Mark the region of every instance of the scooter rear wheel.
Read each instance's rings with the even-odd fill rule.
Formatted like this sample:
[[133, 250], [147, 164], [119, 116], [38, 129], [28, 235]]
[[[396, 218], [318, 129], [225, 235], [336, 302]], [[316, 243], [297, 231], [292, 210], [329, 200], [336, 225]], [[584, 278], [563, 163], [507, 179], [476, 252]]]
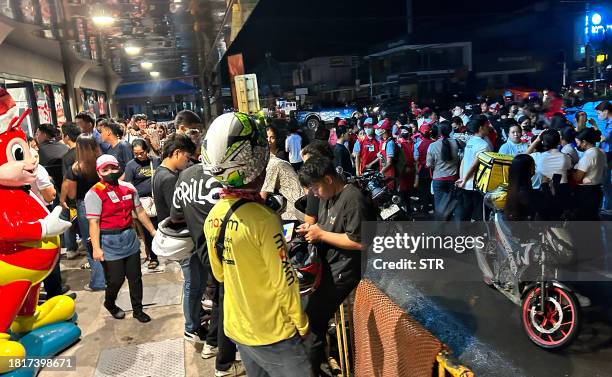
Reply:
[[536, 286], [529, 291], [525, 296], [522, 302], [522, 309], [521, 316], [522, 324], [526, 334], [533, 343], [542, 348], [552, 350], [559, 350], [569, 345], [575, 338], [579, 332], [580, 318], [580, 307], [574, 294], [563, 288], [556, 286], [548, 287], [547, 298], [545, 304], [545, 308], [541, 308], [541, 286]]

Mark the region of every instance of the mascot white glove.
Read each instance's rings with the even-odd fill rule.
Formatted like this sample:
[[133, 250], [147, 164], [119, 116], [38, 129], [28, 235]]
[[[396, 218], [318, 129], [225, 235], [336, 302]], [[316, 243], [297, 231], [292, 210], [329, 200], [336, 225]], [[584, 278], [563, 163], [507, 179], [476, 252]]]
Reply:
[[42, 226], [42, 238], [56, 236], [61, 234], [65, 232], [71, 226], [71, 222], [66, 221], [59, 218], [62, 211], [62, 206], [56, 206], [50, 214], [43, 219], [39, 220]]

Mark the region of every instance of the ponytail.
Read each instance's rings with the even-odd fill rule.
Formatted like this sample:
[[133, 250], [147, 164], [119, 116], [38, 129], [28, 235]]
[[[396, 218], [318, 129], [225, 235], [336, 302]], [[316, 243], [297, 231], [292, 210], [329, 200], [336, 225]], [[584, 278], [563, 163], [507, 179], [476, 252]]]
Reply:
[[441, 122], [438, 127], [440, 135], [442, 136], [442, 141], [441, 156], [442, 160], [446, 162], [453, 160], [452, 151], [449, 138], [452, 131], [452, 127], [449, 122]]

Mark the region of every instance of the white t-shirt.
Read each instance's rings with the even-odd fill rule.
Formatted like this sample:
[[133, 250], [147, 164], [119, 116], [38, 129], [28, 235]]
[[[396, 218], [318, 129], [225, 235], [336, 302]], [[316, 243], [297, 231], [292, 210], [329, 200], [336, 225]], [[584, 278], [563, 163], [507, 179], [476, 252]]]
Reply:
[[604, 171], [607, 165], [605, 152], [598, 148], [594, 147], [587, 150], [576, 165], [575, 169], [579, 170], [585, 173], [582, 185], [598, 185], [602, 183], [603, 179]]
[[579, 157], [578, 153], [574, 147], [570, 144], [566, 144], [566, 145], [562, 147], [561, 152], [569, 156], [573, 165], [574, 165], [579, 162]]
[[32, 183], [31, 187], [31, 191], [44, 203], [48, 205], [49, 203], [46, 202], [40, 192], [40, 191], [49, 187], [53, 185], [53, 184], [47, 171], [42, 165], [38, 165], [36, 173], [37, 176], [35, 182]]
[[[469, 139], [465, 147], [464, 152], [463, 162], [461, 168], [460, 177], [463, 179], [467, 174], [470, 168], [476, 159], [478, 155], [482, 152], [487, 152], [492, 151], [491, 145], [482, 137], [474, 136]], [[474, 190], [473, 183], [474, 174], [469, 180], [465, 182], [464, 190]]]
[[285, 145], [285, 149], [289, 156], [289, 163], [298, 163], [303, 161], [300, 154], [301, 150], [302, 137], [298, 134], [295, 133], [290, 135], [286, 138]]
[[568, 183], [568, 177], [567, 173], [570, 168], [571, 170], [571, 160], [569, 156], [560, 152], [556, 148], [545, 152], [536, 152], [531, 154], [531, 155], [535, 161], [536, 169], [536, 173], [532, 182], [535, 189], [539, 188], [542, 182], [543, 176], [551, 180], [553, 179], [553, 175], [558, 174], [562, 175], [560, 183], [563, 184]]

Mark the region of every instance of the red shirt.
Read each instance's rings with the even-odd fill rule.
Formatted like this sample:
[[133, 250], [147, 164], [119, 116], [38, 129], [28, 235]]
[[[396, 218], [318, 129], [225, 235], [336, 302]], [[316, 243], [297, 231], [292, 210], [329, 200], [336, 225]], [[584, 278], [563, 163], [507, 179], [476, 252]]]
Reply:
[[366, 137], [364, 140], [359, 142], [360, 170], [362, 172], [365, 170], [366, 166], [376, 160], [379, 150], [379, 142], [374, 138]]
[[415, 173], [414, 166], [415, 162], [414, 155], [414, 143], [412, 139], [408, 139], [398, 138], [398, 144], [400, 147], [400, 153], [404, 153], [406, 158], [407, 168], [406, 172], [400, 174], [400, 191], [404, 191], [409, 189], [414, 186]]
[[[382, 160], [379, 163], [380, 169], [381, 171], [383, 166], [386, 162], [387, 158], [387, 152], [386, 148], [388, 142], [393, 143], [396, 141], [391, 137], [386, 140], [380, 140], [380, 152], [382, 156]], [[396, 176], [395, 167], [393, 164], [385, 171], [384, 175], [388, 180], [387, 186], [391, 189], [395, 189], [395, 180]], [[395, 148], [394, 153], [397, 153], [399, 148]], [[397, 156], [392, 157], [397, 159]]]
[[88, 219], [100, 219], [100, 230], [123, 229], [128, 228], [132, 223], [132, 211], [140, 207], [140, 203], [137, 191], [132, 184], [120, 180], [118, 186], [113, 186], [108, 183], [102, 181], [95, 184], [86, 194], [85, 199], [86, 215]]

